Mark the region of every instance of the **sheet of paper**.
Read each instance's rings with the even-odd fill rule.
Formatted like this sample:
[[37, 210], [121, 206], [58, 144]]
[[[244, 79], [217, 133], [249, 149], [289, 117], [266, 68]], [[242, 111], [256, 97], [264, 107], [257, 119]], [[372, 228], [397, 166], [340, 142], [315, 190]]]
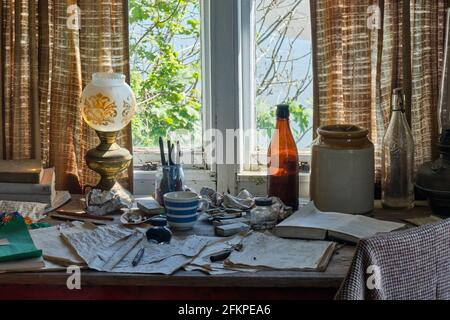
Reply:
[[231, 267], [225, 267], [223, 261], [211, 262], [210, 257], [215, 254], [220, 252], [231, 248], [236, 245], [241, 243], [243, 239], [246, 235], [246, 233], [242, 233], [229, 237], [225, 238], [211, 237], [208, 245], [186, 266], [183, 268], [187, 271], [193, 271], [195, 270], [204, 272], [213, 275], [226, 274], [238, 272], [254, 272], [257, 270], [245, 268]]
[[312, 270], [317, 271], [322, 270], [326, 267], [335, 247], [335, 243], [326, 241], [313, 241], [279, 238], [269, 233], [263, 233], [255, 232], [246, 237], [242, 240], [243, 248], [241, 251], [233, 251], [225, 264], [229, 266], [285, 270], [302, 270], [307, 271]]
[[42, 270], [45, 266], [44, 260], [42, 256], [40, 257], [21, 260], [17, 260], [2, 262], [0, 264], [0, 273], [11, 272], [24, 272]]
[[212, 263], [210, 259], [211, 256], [224, 250], [229, 249], [238, 244], [242, 241], [244, 235], [238, 235], [227, 238], [211, 238], [210, 244], [201, 251], [198, 256], [194, 258], [190, 264], [193, 265], [199, 266], [206, 269], [212, 269], [214, 264], [223, 265], [223, 262]]
[[131, 260], [129, 265], [122, 267], [118, 266], [113, 269], [113, 272], [136, 273], [142, 273], [153, 274], [155, 273], [169, 275], [182, 268], [192, 260], [192, 257], [188, 257], [183, 255], [174, 255], [163, 260], [151, 263], [144, 264], [140, 264], [135, 267], [131, 266]]
[[387, 232], [398, 229], [404, 225], [398, 223], [387, 221], [375, 219], [359, 215], [352, 215], [346, 222], [339, 225], [334, 228], [329, 228], [330, 231], [338, 232], [344, 234], [350, 235], [358, 239], [361, 239], [367, 237], [372, 236], [378, 233]]
[[184, 266], [184, 270], [189, 271], [200, 271], [205, 273], [209, 275], [217, 275], [230, 274], [240, 272], [246, 272], [250, 273], [259, 271], [258, 270], [257, 268], [253, 269], [245, 267], [227, 266], [225, 266], [223, 262], [213, 262], [209, 268], [206, 268], [192, 264], [187, 264], [189, 265]]
[[56, 191], [56, 193], [53, 202], [51, 206], [49, 205], [46, 207], [43, 213], [45, 214], [50, 212], [53, 211], [54, 211], [60, 207], [65, 204], [70, 200], [71, 200], [71, 196], [69, 192], [67, 191]]
[[32, 230], [31, 229], [30, 234], [36, 247], [43, 251], [43, 255], [46, 261], [50, 261], [64, 266], [75, 265], [85, 265], [84, 261], [77, 253], [61, 236], [61, 229], [66, 229], [66, 232], [76, 231], [80, 231], [80, 227], [75, 227], [71, 225], [65, 226], [57, 226]]
[[24, 218], [26, 217], [31, 218], [32, 222], [36, 222], [42, 219], [45, 215], [45, 214], [58, 208], [67, 202], [71, 199], [70, 193], [67, 191], [56, 191], [55, 199], [54, 200], [52, 206], [44, 203], [15, 201], [0, 200], [0, 212], [19, 212]]
[[42, 218], [46, 208], [48, 204], [40, 203], [28, 202], [12, 201], [0, 200], [0, 212], [6, 212], [8, 213], [17, 212], [21, 213], [24, 217], [29, 217], [34, 222], [38, 221]]
[[76, 251], [81, 258], [88, 264], [95, 259], [98, 253], [105, 250], [119, 240], [130, 235], [134, 231], [114, 225], [107, 225], [109, 226], [100, 227], [89, 230], [85, 230], [77, 232], [68, 232], [65, 230], [60, 230], [63, 237]]
[[244, 269], [236, 270], [238, 269], [225, 268], [222, 263], [219, 268], [215, 268], [213, 267], [209, 269], [203, 268], [203, 267], [190, 264], [187, 265], [183, 268], [187, 271], [200, 271], [209, 275], [219, 275], [230, 274], [238, 272], [254, 272], [255, 270], [248, 269]]
[[[62, 271], [66, 271], [68, 266], [62, 265], [57, 263], [53, 261], [50, 261], [44, 258], [44, 266], [42, 269], [34, 270], [34, 272], [43, 272]], [[84, 264], [79, 267], [81, 268], [85, 268]]]
[[[157, 273], [170, 274], [186, 265], [207, 245], [210, 240], [208, 237], [202, 237], [193, 235], [186, 238], [173, 237], [170, 244], [158, 244], [150, 242], [146, 240], [142, 230], [131, 230], [117, 225], [99, 226], [92, 231], [74, 232], [69, 234], [62, 231], [64, 237], [77, 252], [87, 263], [89, 267], [101, 271], [143, 273]], [[135, 267], [132, 266], [132, 261], [142, 246], [145, 248], [144, 254], [139, 264]], [[121, 258], [109, 264], [107, 262], [119, 256]], [[141, 232], [140, 241], [135, 241], [140, 238], [138, 232]]]
[[135, 246], [143, 240], [144, 234], [136, 230], [135, 232], [126, 237], [119, 240], [105, 250], [98, 253], [95, 257], [93, 261], [89, 261], [90, 267], [99, 270], [107, 271], [111, 271], [122, 261], [126, 258]]
[[[208, 237], [190, 236], [184, 239], [174, 237], [169, 244], [158, 244], [149, 242], [144, 239], [129, 252], [111, 271], [117, 272], [157, 273], [170, 274], [183, 267], [187, 264], [206, 246], [209, 241]], [[142, 246], [145, 248], [144, 254], [139, 264], [135, 267], [132, 266], [132, 261]]]

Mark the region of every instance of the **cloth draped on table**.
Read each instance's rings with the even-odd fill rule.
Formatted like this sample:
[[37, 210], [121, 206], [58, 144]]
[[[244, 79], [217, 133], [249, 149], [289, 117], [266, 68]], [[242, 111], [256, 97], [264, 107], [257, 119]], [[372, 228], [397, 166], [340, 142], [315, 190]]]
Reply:
[[311, 0], [312, 29], [313, 33], [314, 105], [314, 129], [322, 125], [340, 123], [351, 123], [369, 129], [371, 140], [375, 143], [376, 163], [376, 179], [380, 179], [381, 143], [389, 121], [392, 90], [397, 87], [403, 87], [406, 95], [407, 114], [415, 141], [415, 168], [436, 156], [436, 145], [438, 134], [437, 110], [439, 88], [444, 49], [445, 11], [449, 1], [421, 0], [364, 0], [360, 1], [346, 0]]
[[[54, 166], [56, 171], [56, 188], [79, 193], [85, 185], [97, 183], [98, 175], [87, 168], [84, 158], [86, 151], [99, 143], [95, 131], [85, 124], [78, 109], [78, 101], [83, 88], [90, 82], [92, 73], [114, 71], [129, 75], [127, 4], [127, 0], [40, 0], [36, 1], [20, 0], [2, 0], [0, 7], [0, 114], [0, 159], [42, 159], [45, 166]], [[129, 126], [120, 133], [119, 144], [131, 150], [131, 130]], [[121, 182], [126, 187], [131, 188], [131, 174], [125, 174]]]
[[360, 241], [348, 273], [335, 298], [341, 300], [419, 300], [450, 299], [450, 219], [442, 222], [397, 232], [382, 234]]

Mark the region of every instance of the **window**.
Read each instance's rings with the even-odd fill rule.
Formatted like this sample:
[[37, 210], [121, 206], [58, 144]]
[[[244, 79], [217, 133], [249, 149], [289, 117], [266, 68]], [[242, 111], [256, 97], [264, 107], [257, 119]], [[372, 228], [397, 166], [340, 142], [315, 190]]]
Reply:
[[[156, 147], [157, 137], [170, 135], [182, 140], [186, 150], [194, 151], [201, 160], [193, 160], [194, 164], [208, 164], [216, 181], [218, 191], [235, 193], [244, 187], [251, 190], [252, 186], [261, 191], [253, 193], [260, 195], [265, 193], [260, 175], [264, 176], [267, 149], [275, 123], [275, 104], [290, 102], [292, 129], [297, 140], [299, 149], [306, 148], [311, 144], [312, 98], [311, 36], [309, 18], [309, 0], [130, 0], [130, 53], [132, 72], [132, 85], [140, 103], [140, 112], [133, 123], [133, 134], [135, 150], [135, 166], [147, 161], [159, 161], [159, 151]], [[253, 170], [254, 174], [247, 174], [246, 178], [239, 179], [243, 172]], [[209, 132], [222, 132], [222, 139]], [[256, 133], [247, 135], [247, 131]]]
[[[254, 102], [257, 137], [253, 144], [244, 148], [251, 151], [250, 164], [244, 165], [245, 170], [260, 170], [266, 167], [266, 153], [275, 125], [275, 105], [282, 103], [289, 103], [291, 112], [291, 126], [302, 160], [309, 160], [304, 156], [308, 154], [312, 139], [312, 99], [313, 95], [312, 76], [311, 32], [310, 21], [309, 0], [253, 0], [253, 6], [248, 14], [254, 15], [254, 19], [243, 15], [242, 20], [244, 24], [249, 23], [254, 34], [251, 40], [254, 44], [253, 54], [250, 58], [255, 59], [253, 70], [249, 70], [253, 76], [254, 87]], [[243, 44], [243, 48], [248, 48], [247, 44]], [[245, 10], [241, 11], [245, 14]]]
[[257, 142], [257, 147], [265, 152], [268, 146], [268, 140], [274, 127], [274, 105], [280, 103], [287, 102], [291, 104], [291, 113], [292, 129], [299, 149], [307, 148], [311, 144], [312, 138], [311, 132], [312, 116], [312, 69], [311, 36], [309, 13], [309, 0], [255, 0], [256, 28], [255, 50], [256, 56], [255, 71], [256, 93], [256, 114], [257, 128], [261, 130], [262, 135]]
[[192, 150], [201, 149], [202, 143], [201, 98], [201, 33], [200, 4], [199, 0], [130, 0], [129, 5], [130, 53], [131, 83], [139, 104], [138, 112], [132, 122], [133, 142], [135, 150], [135, 163], [140, 164], [146, 161], [157, 161], [159, 157], [158, 140], [159, 136], [170, 137], [172, 141], [179, 140], [183, 149]]

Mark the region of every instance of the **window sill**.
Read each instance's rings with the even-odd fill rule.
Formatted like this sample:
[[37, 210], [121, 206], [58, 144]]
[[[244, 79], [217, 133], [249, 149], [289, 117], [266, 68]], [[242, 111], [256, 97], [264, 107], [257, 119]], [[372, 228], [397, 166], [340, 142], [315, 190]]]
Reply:
[[[238, 190], [246, 189], [255, 196], [265, 196], [267, 191], [267, 179], [266, 172], [262, 171], [242, 171], [237, 177]], [[216, 174], [210, 170], [200, 169], [184, 169], [185, 177], [185, 182], [189, 187], [198, 192], [205, 186], [216, 189]], [[156, 175], [157, 171], [147, 171], [136, 169], [134, 171], [134, 193], [142, 195], [150, 194], [154, 194]], [[299, 173], [299, 198], [309, 198], [309, 187], [310, 173]]]
[[[185, 184], [195, 191], [199, 192], [203, 186], [207, 186], [216, 189], [216, 177], [215, 173], [209, 170], [201, 169], [194, 169], [184, 168], [185, 180]], [[136, 168], [134, 170], [134, 186], [134, 194], [145, 195], [153, 195], [155, 188], [156, 175], [158, 171], [154, 170], [150, 171], [141, 170]]]
[[[243, 171], [239, 173], [237, 179], [239, 187], [239, 190], [243, 189], [247, 189], [253, 194], [257, 196], [265, 196], [267, 192], [267, 173], [264, 171]], [[309, 198], [309, 189], [310, 173], [299, 173], [299, 198]]]

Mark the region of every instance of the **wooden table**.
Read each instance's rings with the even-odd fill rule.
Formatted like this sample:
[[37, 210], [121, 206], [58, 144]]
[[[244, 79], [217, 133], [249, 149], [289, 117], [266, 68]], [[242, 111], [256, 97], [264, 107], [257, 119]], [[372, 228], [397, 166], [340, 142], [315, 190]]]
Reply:
[[[66, 282], [69, 275], [64, 272], [33, 272], [0, 274], [0, 299], [9, 299], [13, 298], [24, 299], [28, 298], [73, 299], [217, 299], [247, 299], [251, 298], [260, 299], [331, 299], [339, 287], [347, 272], [354, 253], [355, 247], [350, 245], [344, 245], [336, 250], [325, 272], [273, 271], [261, 271], [254, 273], [237, 273], [225, 275], [206, 275], [200, 272], [193, 272], [179, 271], [172, 275], [121, 274], [100, 272], [89, 270], [83, 270], [81, 274], [81, 290], [69, 290], [66, 286]], [[427, 207], [421, 206], [405, 212], [382, 210], [377, 202], [373, 217], [396, 221], [407, 218], [430, 216], [431, 211]], [[211, 235], [212, 228], [200, 220], [192, 232], [201, 235]]]

